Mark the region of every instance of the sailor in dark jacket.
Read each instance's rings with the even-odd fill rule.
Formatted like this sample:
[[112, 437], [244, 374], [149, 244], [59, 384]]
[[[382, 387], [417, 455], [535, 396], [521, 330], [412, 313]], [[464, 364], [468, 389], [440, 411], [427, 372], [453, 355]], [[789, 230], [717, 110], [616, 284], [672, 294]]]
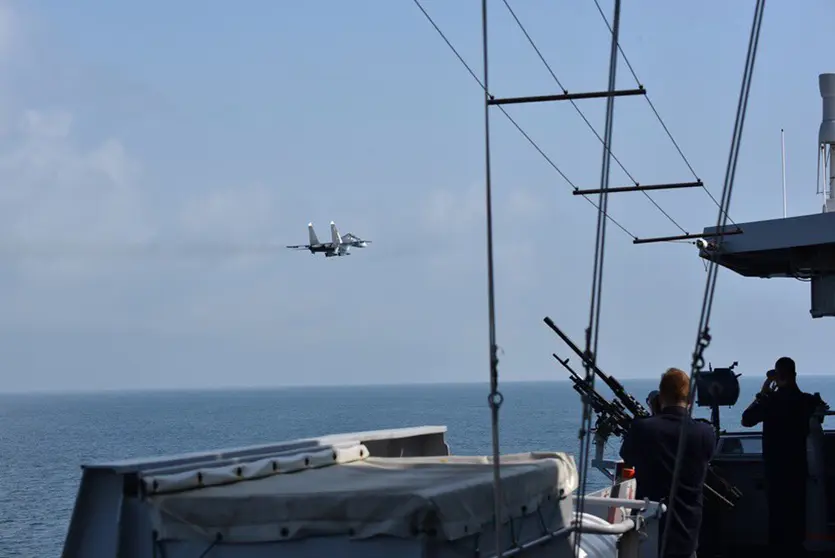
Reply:
[[[634, 467], [637, 481], [636, 498], [648, 498], [653, 501], [666, 501], [670, 495], [682, 423], [686, 422], [684, 451], [675, 503], [671, 510], [672, 519], [664, 558], [695, 558], [702, 520], [703, 498], [703, 488], [709, 462], [715, 452], [715, 435], [710, 425], [693, 420], [688, 414], [689, 388], [689, 376], [681, 370], [671, 368], [662, 375], [659, 387], [659, 400], [660, 413], [654, 416], [634, 420], [624, 438], [620, 453], [626, 464]], [[666, 517], [662, 517], [659, 538], [659, 551], [661, 545]]]
[[768, 523], [769, 545], [775, 556], [801, 557], [804, 553], [807, 467], [806, 444], [811, 419], [817, 407], [823, 403], [819, 398], [801, 391], [796, 382], [796, 369], [794, 361], [788, 357], [782, 357], [776, 361], [774, 370], [769, 371], [761, 390], [755, 399], [743, 413], [741, 422], [743, 427], [752, 427], [763, 423], [762, 446], [768, 506]]

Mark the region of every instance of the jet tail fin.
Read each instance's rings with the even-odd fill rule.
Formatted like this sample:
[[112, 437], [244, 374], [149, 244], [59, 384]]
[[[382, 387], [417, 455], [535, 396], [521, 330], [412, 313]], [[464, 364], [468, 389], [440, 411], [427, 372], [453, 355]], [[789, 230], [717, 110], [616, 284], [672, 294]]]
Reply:
[[332, 220], [330, 224], [331, 235], [331, 239], [334, 245], [338, 246], [342, 244], [342, 240], [340, 235], [334, 222]]
[[315, 245], [320, 244], [320, 243], [316, 234], [312, 223], [308, 224], [309, 237], [309, 241], [310, 245]]

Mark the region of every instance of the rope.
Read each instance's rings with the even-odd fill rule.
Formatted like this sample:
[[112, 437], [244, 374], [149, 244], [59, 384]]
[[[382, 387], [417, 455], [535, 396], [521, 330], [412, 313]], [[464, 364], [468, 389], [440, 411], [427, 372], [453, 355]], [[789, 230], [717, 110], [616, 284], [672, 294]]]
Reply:
[[200, 558], [206, 558], [213, 548], [219, 543], [223, 540], [223, 536], [219, 533], [215, 536], [215, 540], [200, 554]]
[[498, 389], [498, 365], [495, 318], [494, 270], [492, 216], [492, 199], [489, 112], [488, 49], [487, 0], [482, 0], [482, 40], [483, 62], [484, 114], [485, 140], [485, 193], [486, 215], [488, 301], [490, 380], [490, 393], [488, 400], [491, 412], [492, 447], [493, 455], [493, 483], [495, 536], [496, 554], [501, 556], [502, 550], [502, 496], [499, 445], [499, 410], [504, 398]]
[[[608, 191], [612, 155], [610, 149], [612, 137], [614, 110], [614, 96], [607, 96], [603, 154], [601, 169], [601, 186], [594, 263], [588, 327], [586, 331], [586, 343], [584, 365], [586, 373], [585, 383], [594, 389], [596, 363], [598, 348], [605, 248], [606, 226], [605, 214], [608, 202]], [[591, 439], [589, 435], [591, 428], [591, 403], [586, 399], [583, 403], [582, 425], [580, 430], [581, 448], [580, 491], [581, 497], [578, 504], [577, 517], [583, 517], [587, 484], [591, 449]], [[617, 53], [621, 5], [620, 0], [614, 0], [614, 24], [610, 57], [608, 91], [613, 92], [616, 87]], [[582, 532], [578, 531], [575, 540], [575, 554], [579, 555]]]
[[[683, 420], [681, 424], [675, 464], [665, 523], [665, 530], [662, 540], [660, 557], [665, 554], [676, 503], [675, 499], [680, 478], [685, 442], [686, 429], [691, 418], [697, 378], [704, 366], [704, 351], [710, 343], [709, 324], [718, 273], [718, 265], [715, 260], [711, 259], [706, 283], [698, 334], [691, 363], [690, 389], [688, 411], [688, 420]], [[745, 118], [746, 114], [755, 60], [764, 10], [764, 0], [757, 0], [751, 31], [736, 116], [719, 213], [717, 220], [717, 231], [721, 242], [729, 217], [727, 213], [730, 204]]]
[[200, 554], [199, 558], [205, 558], [214, 547], [222, 541], [222, 535], [219, 533], [217, 533], [214, 541]]

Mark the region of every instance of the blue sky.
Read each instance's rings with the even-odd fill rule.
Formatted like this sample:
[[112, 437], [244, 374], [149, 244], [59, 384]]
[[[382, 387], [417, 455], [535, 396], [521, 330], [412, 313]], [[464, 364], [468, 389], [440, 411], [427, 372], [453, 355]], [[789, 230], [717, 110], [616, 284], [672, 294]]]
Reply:
[[[3, 391], [246, 386], [455, 381], [487, 381], [488, 371], [483, 184], [483, 136], [481, 92], [411, 0], [364, 2], [210, 2], [0, 1], [0, 347]], [[586, 324], [596, 214], [496, 111], [493, 117], [498, 334], [501, 380], [562, 379], [549, 354], [564, 351], [540, 320], [548, 314], [580, 342]], [[640, 0], [624, 4], [620, 42], [663, 118], [699, 175], [718, 198], [721, 190], [754, 2]], [[780, 216], [780, 128], [786, 129], [789, 214], [820, 212], [820, 198], [815, 195], [817, 131], [821, 116], [817, 74], [834, 70], [827, 41], [835, 5], [825, 0], [771, 3], [766, 11], [731, 213], [736, 222]], [[669, 366], [689, 367], [706, 275], [693, 246], [682, 244], [633, 246], [627, 236], [609, 227], [599, 362], [606, 371], [624, 377], [653, 377]], [[744, 375], [758, 375], [783, 353], [796, 357], [802, 373], [828, 374], [834, 322], [809, 318], [809, 286], [792, 280], [746, 280], [723, 271], [719, 280], [708, 359], [718, 365], [737, 360]], [[606, 89], [609, 34], [592, 0], [568, 3], [518, 0], [510, 3], [566, 87], [573, 91]], [[579, 187], [597, 187], [602, 147], [569, 104], [539, 104], [507, 109]], [[688, 181], [692, 177], [642, 98], [616, 100], [613, 151], [640, 183]], [[491, 89], [498, 97], [553, 93], [556, 86], [500, 1], [491, 2]], [[424, 6], [480, 75], [480, 2], [424, 0]], [[348, 258], [328, 259], [269, 247], [305, 242], [308, 220], [325, 236], [329, 220], [375, 243]], [[610, 199], [610, 214], [637, 236], [662, 236], [679, 232], [642, 195], [618, 195]], [[704, 192], [677, 190], [652, 196], [691, 233], [715, 222], [717, 208]], [[604, 101], [581, 101], [583, 111], [602, 134]], [[621, 59], [618, 87], [635, 86]], [[629, 184], [622, 171], [613, 165], [612, 184]]]

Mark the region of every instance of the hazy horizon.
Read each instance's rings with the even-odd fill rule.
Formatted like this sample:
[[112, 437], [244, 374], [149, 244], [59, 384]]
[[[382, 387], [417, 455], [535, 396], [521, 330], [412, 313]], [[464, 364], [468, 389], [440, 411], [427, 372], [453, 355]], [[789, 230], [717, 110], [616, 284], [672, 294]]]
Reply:
[[[64, 389], [58, 390], [40, 389], [13, 391], [0, 390], [0, 396], [35, 395], [76, 395], [135, 394], [224, 392], [276, 391], [293, 390], [384, 388], [418, 386], [483, 386], [487, 392], [489, 388], [489, 380], [465, 380], [461, 381], [430, 381], [426, 382], [408, 381], [381, 383], [326, 384], [242, 385], [215, 386], [199, 388], [183, 386], [169, 386], [157, 388], [140, 388], [127, 386], [122, 388], [84, 389]], [[500, 391], [502, 385], [561, 383], [570, 382], [568, 378], [547, 378], [543, 379], [517, 379], [500, 382]], [[739, 380], [742, 385], [762, 382], [764, 375], [751, 375], [743, 373]], [[835, 375], [819, 373], [808, 373], [798, 377], [798, 381], [803, 390], [803, 378], [831, 378], [835, 381]], [[633, 382], [650, 382], [658, 378], [653, 376], [627, 377], [622, 383], [629, 384]], [[602, 393], [610, 393], [605, 384], [599, 378], [594, 386]]]

